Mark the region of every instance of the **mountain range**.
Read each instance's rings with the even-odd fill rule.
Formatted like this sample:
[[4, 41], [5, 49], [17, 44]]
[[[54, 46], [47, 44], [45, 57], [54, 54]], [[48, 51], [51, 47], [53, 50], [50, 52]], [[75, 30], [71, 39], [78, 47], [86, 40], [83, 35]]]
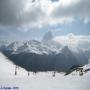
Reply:
[[[41, 71], [55, 71], [53, 70], [57, 71], [64, 72], [68, 70], [68, 69], [74, 65], [81, 66], [82, 66], [88, 63], [88, 59], [84, 54], [83, 52], [76, 53], [71, 50], [70, 50], [68, 46], [60, 47], [62, 46], [58, 47], [60, 46], [54, 43], [56, 42], [51, 41], [51, 40], [47, 42], [49, 43], [42, 42], [35, 40], [31, 40], [29, 41], [21, 43], [19, 42], [14, 42], [6, 46], [2, 46], [0, 50], [2, 51], [0, 52], [4, 52], [2, 53], [10, 59], [8, 60], [10, 60], [15, 64], [24, 68], [28, 71], [36, 71], [34, 72]], [[55, 44], [50, 44], [53, 43]]]

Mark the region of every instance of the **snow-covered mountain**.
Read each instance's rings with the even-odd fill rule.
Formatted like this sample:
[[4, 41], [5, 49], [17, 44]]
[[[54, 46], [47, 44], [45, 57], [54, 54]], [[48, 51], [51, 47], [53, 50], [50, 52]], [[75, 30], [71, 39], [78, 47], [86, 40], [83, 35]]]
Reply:
[[[54, 71], [52, 70], [61, 71], [65, 71], [67, 70], [74, 65], [84, 65], [88, 63], [88, 61], [86, 57], [85, 60], [82, 61], [80, 57], [80, 61], [79, 59], [79, 55], [81, 58], [80, 54], [77, 54], [77, 56], [74, 55], [76, 54], [72, 52], [68, 47], [69, 46], [66, 46], [62, 48], [57, 46], [57, 42], [56, 45], [55, 42], [54, 42], [51, 40], [47, 43], [46, 42], [42, 42], [35, 40], [29, 40], [31, 41], [24, 42], [20, 44], [19, 42], [14, 42], [7, 46], [3, 52], [7, 57], [17, 65], [21, 66], [22, 67], [29, 71]], [[54, 43], [53, 45], [52, 43], [51, 45], [50, 42], [50, 41]], [[85, 63], [82, 63], [83, 62]]]
[[12, 51], [12, 54], [17, 54], [25, 52], [26, 53], [30, 53], [43, 54], [50, 54], [55, 53], [57, 53], [55, 54], [60, 53], [61, 48], [59, 47], [62, 47], [58, 45], [60, 44], [58, 44], [53, 41], [50, 42], [50, 40], [48, 43], [42, 42], [35, 40], [29, 40], [31, 41], [21, 42], [13, 42], [6, 46], [4, 46], [4, 45], [0, 47], [0, 50], [3, 50]]
[[50, 46], [52, 45], [47, 45], [41, 42], [35, 40], [31, 40], [29, 41], [22, 44], [24, 45], [22, 45], [18, 48], [17, 49], [17, 50], [12, 53], [14, 54], [18, 54], [23, 52], [30, 53], [44, 54], [58, 53], [59, 49], [58, 51], [58, 48], [55, 47], [55, 45]]
[[17, 54], [25, 52], [25, 53], [29, 53], [44, 54], [51, 54], [56, 53], [54, 54], [60, 53], [61, 47], [61, 45], [53, 40], [53, 36], [51, 31], [50, 31], [46, 33], [43, 38], [42, 41], [35, 40], [31, 40], [24, 42], [20, 42], [14, 41], [16, 42], [11, 42], [10, 44], [5, 47], [6, 46], [2, 47], [1, 45], [1, 48], [0, 46], [1, 50], [5, 50], [12, 51], [12, 54]]

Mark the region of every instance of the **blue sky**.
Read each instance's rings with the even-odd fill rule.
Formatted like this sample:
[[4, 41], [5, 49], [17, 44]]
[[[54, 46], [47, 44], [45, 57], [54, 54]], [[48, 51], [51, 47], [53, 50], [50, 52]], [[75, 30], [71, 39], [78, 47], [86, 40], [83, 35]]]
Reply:
[[11, 30], [9, 29], [5, 30], [1, 29], [0, 32], [0, 37], [8, 39], [12, 39], [13, 41], [13, 39], [17, 40], [17, 39], [19, 40], [24, 39], [22, 40], [36, 39], [41, 39], [44, 35], [44, 34], [50, 30], [50, 32], [51, 30], [54, 36], [59, 36], [66, 35], [70, 33], [72, 33], [76, 35], [88, 35], [86, 36], [90, 35], [90, 23], [85, 24], [82, 22], [77, 20], [76, 22], [65, 24], [61, 25], [59, 24], [56, 26], [57, 25], [53, 26], [55, 25], [51, 26], [47, 26], [40, 28], [34, 28], [30, 30], [26, 31], [22, 31], [17, 29], [18, 28], [12, 28]]
[[88, 0], [35, 0], [32, 4], [32, 0], [2, 0], [4, 1], [0, 1], [0, 39], [11, 40], [22, 40], [37, 39], [41, 39], [46, 32], [50, 30], [51, 31], [53, 32], [54, 36], [60, 36], [64, 35], [64, 36], [70, 33], [74, 33], [72, 34], [77, 35], [89, 36], [90, 34], [90, 10], [89, 12], [90, 5], [90, 1]]

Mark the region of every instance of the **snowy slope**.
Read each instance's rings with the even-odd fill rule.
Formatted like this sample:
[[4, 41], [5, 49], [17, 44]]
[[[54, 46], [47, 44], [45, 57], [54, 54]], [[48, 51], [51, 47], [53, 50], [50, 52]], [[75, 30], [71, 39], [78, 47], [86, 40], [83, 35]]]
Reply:
[[11, 71], [13, 71], [13, 66], [11, 62], [7, 60], [7, 59], [1, 52], [0, 55], [0, 77], [3, 77], [8, 75], [6, 74], [11, 74]]
[[[16, 90], [90, 90], [90, 72], [87, 73], [82, 76], [79, 76], [78, 73], [75, 72], [67, 76], [62, 75], [64, 74], [57, 73], [55, 77], [52, 77], [52, 72], [44, 73], [38, 73], [35, 75], [34, 76], [31, 72], [29, 77], [28, 78], [27, 73], [24, 69], [19, 68], [18, 73], [17, 77], [16, 75], [15, 77], [14, 72], [15, 66], [10, 62], [8, 62], [8, 61], [4, 55], [0, 53], [0, 88], [1, 86], [4, 87], [16, 87], [20, 88]], [[87, 65], [88, 67], [90, 66], [88, 65]]]
[[[0, 51], [0, 78], [8, 77], [6, 78], [11, 77], [14, 75], [15, 69], [15, 65], [11, 62], [9, 62], [11, 61], [7, 59], [9, 58], [5, 57]], [[26, 71], [23, 69], [21, 69], [21, 71]]]

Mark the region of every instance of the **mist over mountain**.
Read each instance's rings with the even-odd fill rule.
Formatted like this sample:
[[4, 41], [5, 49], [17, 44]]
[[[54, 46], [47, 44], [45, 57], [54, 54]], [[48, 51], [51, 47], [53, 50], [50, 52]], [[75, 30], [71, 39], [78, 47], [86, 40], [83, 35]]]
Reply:
[[43, 37], [42, 41], [44, 42], [51, 41], [54, 37], [51, 31], [48, 31], [48, 33], [47, 31]]

